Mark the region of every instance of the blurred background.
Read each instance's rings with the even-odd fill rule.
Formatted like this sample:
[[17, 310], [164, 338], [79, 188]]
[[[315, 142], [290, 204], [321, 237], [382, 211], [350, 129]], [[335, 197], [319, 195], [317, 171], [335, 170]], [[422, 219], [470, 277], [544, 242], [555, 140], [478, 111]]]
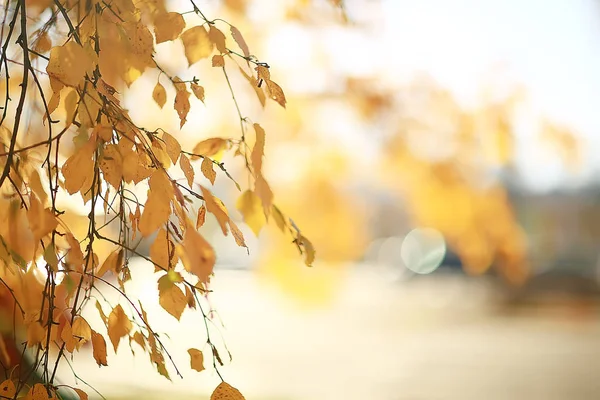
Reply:
[[[251, 255], [222, 234], [210, 216], [203, 231], [218, 251], [213, 297], [214, 325], [234, 357], [224, 360], [223, 376], [252, 400], [375, 399], [594, 399], [600, 397], [600, 252], [600, 157], [600, 122], [596, 108], [600, 100], [600, 3], [593, 0], [411, 0], [344, 0], [342, 8], [323, 0], [211, 0], [198, 3], [208, 18], [221, 17], [241, 29], [252, 53], [271, 65], [271, 77], [284, 88], [288, 102], [286, 111], [273, 102], [263, 109], [241, 74], [231, 77], [244, 115], [261, 124], [267, 132], [265, 171], [279, 205], [314, 243], [318, 256], [313, 268], [304, 267], [295, 247], [271, 225], [257, 237], [244, 228]], [[108, 396], [204, 398], [219, 380], [211, 368], [200, 374], [189, 370], [186, 349], [205, 341], [201, 316], [185, 313], [180, 327], [159, 308], [151, 268], [140, 268], [130, 287], [142, 300], [154, 325], [169, 328], [171, 352], [182, 367], [185, 379], [169, 382], [153, 372], [146, 359], [136, 359], [125, 351], [109, 357], [109, 369], [81, 363], [78, 373]], [[174, 74], [198, 76], [206, 91], [206, 105], [196, 102], [181, 133], [175, 112], [160, 110], [146, 94], [158, 77], [147, 73], [134, 83], [124, 102], [142, 126], [163, 126], [190, 149], [203, 138], [240, 136], [235, 109], [221, 74], [201, 62], [186, 72], [181, 42], [158, 44], [160, 61]], [[224, 176], [218, 176], [214, 190], [232, 211], [239, 192]], [[222, 160], [234, 176], [244, 167], [226, 154]], [[188, 10], [188, 3], [172, 2], [174, 10]]]

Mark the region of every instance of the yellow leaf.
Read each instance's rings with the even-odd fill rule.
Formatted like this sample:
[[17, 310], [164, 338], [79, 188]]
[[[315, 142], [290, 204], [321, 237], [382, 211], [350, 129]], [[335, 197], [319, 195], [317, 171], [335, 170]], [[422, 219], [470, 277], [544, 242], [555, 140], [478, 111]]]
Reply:
[[201, 164], [201, 170], [204, 176], [214, 185], [214, 184], [216, 177], [216, 173], [213, 168], [213, 163], [211, 159], [205, 156]]
[[221, 31], [213, 25], [210, 25], [208, 35], [212, 43], [216, 46], [217, 50], [221, 53], [227, 53], [226, 42], [226, 38], [222, 31]]
[[94, 174], [94, 163], [92, 158], [95, 146], [95, 141], [90, 137], [90, 141], [66, 160], [62, 167], [62, 173], [65, 179], [65, 188], [70, 195], [82, 190], [86, 191], [91, 186]]
[[206, 212], [206, 208], [203, 204], [198, 210], [196, 226], [196, 229], [198, 229], [202, 226], [203, 226], [205, 222]]
[[245, 400], [245, 397], [237, 389], [225, 382], [221, 382], [214, 391], [211, 395], [210, 400]]
[[159, 82], [157, 82], [157, 83], [153, 90], [152, 96], [157, 105], [162, 109], [166, 103], [167, 95], [166, 91], [163, 85]]
[[266, 83], [269, 95], [270, 98], [275, 101], [284, 108], [286, 107], [286, 100], [285, 95], [282, 89], [279, 85], [274, 82], [270, 80], [267, 80]]
[[92, 72], [95, 62], [85, 50], [78, 44], [74, 41], [68, 41], [65, 45], [55, 47], [51, 49], [48, 64], [46, 68], [48, 75], [65, 85], [75, 87], [79, 85], [87, 74]]
[[227, 235], [227, 225], [229, 221], [229, 217], [227, 211], [223, 202], [212, 194], [209, 190], [202, 186], [200, 186], [201, 188], [202, 195], [204, 199], [207, 211], [211, 213], [216, 217], [224, 235]]
[[174, 243], [169, 240], [167, 232], [163, 227], [158, 233], [153, 243], [150, 248], [150, 256], [151, 260], [162, 267], [162, 269], [167, 270], [171, 269], [171, 267], [175, 265], [177, 261], [175, 258], [175, 247]]
[[94, 133], [99, 137], [105, 142], [110, 142], [113, 136], [113, 131], [111, 126], [110, 125], [106, 125], [104, 123], [100, 124], [99, 124], [94, 127]]
[[52, 46], [52, 43], [47, 32], [42, 32], [39, 37], [36, 43], [35, 48], [36, 52], [41, 53], [39, 54], [44, 54], [50, 50]]
[[30, 228], [33, 234], [35, 242], [39, 240], [43, 237], [52, 232], [57, 226], [58, 222], [50, 209], [44, 209], [42, 205], [34, 194], [30, 194], [30, 207], [27, 213]]
[[103, 172], [104, 178], [108, 183], [116, 189], [119, 189], [123, 176], [123, 159], [116, 144], [107, 144], [102, 153], [99, 163], [100, 168]]
[[300, 234], [299, 233], [297, 240], [300, 245], [304, 248], [305, 256], [305, 264], [310, 267], [311, 267], [315, 259], [315, 250], [311, 242], [304, 236]]
[[157, 44], [167, 41], [174, 40], [179, 36], [185, 27], [185, 20], [181, 14], [173, 12], [162, 14], [157, 17], [154, 22], [154, 30]]
[[193, 150], [194, 155], [192, 156], [192, 160], [198, 159], [198, 156], [202, 156], [211, 157], [218, 153], [227, 146], [228, 140], [221, 138], [210, 138], [197, 143]]
[[121, 305], [117, 305], [111, 312], [108, 318], [108, 334], [113, 345], [115, 353], [116, 352], [121, 338], [128, 335], [132, 328], [131, 322], [125, 313]]
[[257, 71], [257, 75], [260, 81], [260, 79], [261, 79], [265, 81], [269, 81], [270, 79], [270, 73], [269, 68], [263, 65], [259, 65], [254, 69]]
[[222, 55], [214, 55], [212, 58], [212, 66], [215, 67], [224, 67], [225, 65], [225, 61]]
[[181, 146], [177, 140], [172, 136], [166, 132], [163, 132], [162, 138], [166, 146], [166, 151], [170, 158], [173, 164], [176, 164], [181, 152]]
[[245, 223], [250, 227], [258, 238], [260, 231], [266, 222], [264, 211], [261, 200], [254, 192], [247, 190], [237, 199], [236, 207], [242, 215]]
[[268, 216], [272, 206], [273, 202], [273, 194], [268, 184], [262, 175], [259, 175], [255, 182], [255, 192], [258, 196], [261, 199], [266, 216]]
[[173, 281], [170, 274], [165, 274], [158, 280], [159, 300], [159, 304], [170, 314], [178, 320], [179, 320], [187, 305], [187, 298], [181, 289]]
[[104, 337], [100, 334], [95, 331], [92, 331], [92, 336], [93, 356], [99, 367], [100, 366], [107, 366], [107, 354], [106, 343]]
[[10, 399], [14, 397], [16, 394], [16, 387], [13, 381], [9, 379], [7, 379], [0, 384], [0, 395], [4, 398]]
[[285, 229], [287, 225], [285, 216], [283, 214], [279, 209], [278, 207], [273, 204], [272, 207], [272, 212], [271, 214], [276, 223], [276, 224], [282, 232], [285, 232]]
[[196, 303], [195, 298], [191, 290], [188, 286], [189, 285], [185, 285], [185, 293], [188, 307], [194, 309], [196, 308]]
[[82, 390], [78, 388], [72, 388], [77, 394], [79, 396], [80, 400], [88, 400], [88, 395]]
[[195, 228], [189, 220], [186, 220], [186, 228], [181, 248], [181, 256], [185, 269], [189, 272], [193, 274], [199, 279], [200, 283], [208, 283], [214, 267], [216, 256], [213, 248]]
[[192, 166], [189, 160], [186, 156], [182, 154], [179, 161], [180, 167], [184, 174], [187, 180], [189, 186], [190, 186], [191, 189], [193, 184], [195, 174]]
[[195, 83], [191, 83], [191, 89], [195, 96], [197, 98], [203, 102], [204, 102], [205, 98], [205, 92], [204, 87], [199, 85]]
[[100, 268], [96, 274], [99, 277], [103, 277], [107, 271], [111, 271], [115, 276], [119, 274], [123, 266], [123, 249], [119, 248], [111, 253], [109, 255], [105, 260]]
[[230, 29], [231, 34], [233, 38], [236, 42], [242, 51], [245, 57], [249, 57], [250, 55], [249, 49], [239, 29], [234, 26], [231, 26]]
[[190, 94], [187, 90], [185, 85], [179, 78], [175, 77], [174, 82], [176, 90], [176, 94], [174, 104], [174, 108], [177, 112], [180, 119], [180, 129], [185, 124], [187, 115], [190, 109], [190, 104], [189, 100]]
[[149, 183], [150, 188], [144, 210], [141, 216], [138, 227], [141, 234], [145, 237], [153, 233], [165, 223], [166, 223], [171, 213], [171, 202], [174, 196], [174, 190], [171, 182], [164, 171], [158, 170], [151, 175]]
[[255, 78], [251, 75], [247, 73], [240, 67], [239, 69], [240, 73], [244, 76], [255, 92], [260, 103], [262, 107], [264, 107], [266, 102], [266, 97], [264, 91], [259, 87], [257, 82]]
[[247, 248], [243, 234], [236, 224], [232, 221], [230, 219], [229, 223], [230, 229], [235, 240], [237, 245], [241, 247], [245, 247]]
[[38, 344], [42, 343], [46, 333], [46, 330], [41, 325], [38, 321], [33, 321], [27, 328], [27, 347], [32, 347]]
[[71, 330], [72, 334], [77, 340], [76, 348], [80, 349], [82, 345], [91, 340], [92, 334], [91, 327], [84, 318], [80, 317], [76, 317], [72, 325]]
[[67, 254], [67, 261], [70, 265], [75, 267], [75, 269], [81, 268], [84, 261], [84, 257], [80, 247], [79, 243], [72, 233], [68, 232], [65, 236], [70, 248], [69, 252]]
[[208, 34], [203, 26], [197, 26], [185, 31], [180, 37], [183, 43], [186, 58], [190, 66], [203, 58], [207, 58], [212, 54], [214, 46], [213, 42], [210, 39]]
[[191, 368], [199, 372], [203, 371], [205, 369], [203, 363], [204, 360], [202, 351], [199, 350], [194, 348], [189, 348], [188, 351], [190, 358]]
[[254, 123], [253, 126], [255, 131], [256, 137], [256, 141], [251, 154], [251, 160], [254, 171], [255, 176], [258, 176], [262, 174], [262, 159], [264, 154], [265, 138], [265, 131], [258, 123]]
[[61, 338], [65, 345], [65, 349], [70, 353], [72, 353], [75, 349], [77, 339], [73, 336], [71, 324], [70, 324], [69, 320], [66, 320], [62, 329], [61, 334]]
[[49, 398], [48, 392], [46, 388], [43, 384], [37, 383], [32, 387], [31, 387], [27, 394], [26, 400], [48, 400]]
[[27, 183], [33, 192], [37, 196], [40, 201], [42, 205], [45, 205], [48, 197], [42, 184], [40, 176], [36, 169], [32, 169], [29, 176]]

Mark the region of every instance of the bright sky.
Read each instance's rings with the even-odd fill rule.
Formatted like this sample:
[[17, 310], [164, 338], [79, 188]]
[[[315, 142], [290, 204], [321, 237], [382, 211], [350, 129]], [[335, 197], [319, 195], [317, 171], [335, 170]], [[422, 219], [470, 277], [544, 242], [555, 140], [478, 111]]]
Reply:
[[[483, 80], [490, 77], [490, 72], [500, 65], [513, 81], [525, 84], [536, 114], [542, 114], [557, 122], [566, 124], [586, 138], [587, 166], [579, 178], [589, 177], [596, 170], [600, 169], [600, 158], [593, 155], [600, 150], [600, 122], [596, 109], [600, 102], [600, 5], [592, 0], [502, 0], [492, 1], [470, 0], [383, 0], [386, 21], [384, 46], [391, 64], [389, 73], [403, 79], [418, 70], [427, 71], [443, 84], [452, 89], [463, 101], [470, 102]], [[571, 177], [561, 170], [560, 164], [533, 148], [532, 130], [524, 129], [519, 138], [519, 162], [530, 184], [539, 189], [552, 187]]]

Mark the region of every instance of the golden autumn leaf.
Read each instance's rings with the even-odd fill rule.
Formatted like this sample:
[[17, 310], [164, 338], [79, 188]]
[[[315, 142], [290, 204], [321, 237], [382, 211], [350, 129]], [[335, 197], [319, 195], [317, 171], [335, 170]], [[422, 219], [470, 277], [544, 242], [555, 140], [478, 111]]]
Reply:
[[305, 264], [310, 267], [311, 267], [315, 259], [315, 250], [311, 242], [304, 236], [300, 234], [299, 233], [297, 240], [299, 244], [303, 247], [305, 255]]
[[261, 200], [262, 202], [265, 213], [268, 216], [272, 206], [274, 196], [268, 184], [262, 175], [259, 175], [255, 182], [255, 192]]
[[204, 103], [205, 97], [205, 91], [204, 87], [199, 85], [195, 83], [191, 83], [191, 85], [190, 86], [192, 91], [196, 98], [200, 100]]
[[265, 131], [258, 123], [254, 123], [253, 126], [255, 131], [256, 137], [255, 144], [252, 150], [251, 157], [252, 166], [254, 171], [255, 176], [260, 176], [262, 173], [262, 159], [264, 154], [265, 138]]
[[278, 207], [273, 204], [272, 206], [271, 213], [275, 222], [279, 229], [283, 232], [285, 232], [287, 225], [286, 218], [283, 214]]
[[229, 225], [232, 235], [233, 236], [235, 240], [237, 245], [241, 247], [247, 247], [244, 236], [242, 232], [236, 224], [231, 220], [230, 219], [229, 224]]
[[212, 58], [212, 66], [215, 67], [224, 67], [225, 65], [225, 61], [223, 56], [221, 55], [214, 55]]
[[52, 43], [47, 32], [42, 32], [38, 38], [35, 47], [35, 51], [41, 54], [44, 54], [48, 52], [52, 47]]
[[175, 247], [174, 243], [170, 241], [166, 230], [163, 227], [158, 233], [155, 239], [150, 248], [150, 257], [153, 262], [159, 265], [163, 270], [168, 270], [176, 263], [175, 254]]
[[267, 88], [268, 92], [270, 98], [278, 103], [281, 107], [286, 108], [286, 100], [285, 95], [281, 87], [276, 83], [271, 80], [267, 80], [266, 83]]
[[175, 283], [180, 282], [183, 280], [179, 274], [173, 271], [170, 271], [158, 279], [159, 303], [161, 307], [178, 320], [179, 320], [183, 312], [187, 306], [187, 299], [184, 293]]
[[87, 190], [92, 182], [94, 174], [94, 168], [93, 155], [95, 147], [95, 142], [91, 138], [90, 141], [66, 160], [62, 167], [62, 173], [65, 180], [65, 188], [69, 194], [73, 194], [83, 189]]
[[171, 135], [164, 131], [162, 138], [166, 146], [166, 151], [169, 157], [174, 165], [176, 164], [181, 152], [181, 146], [179, 142]]
[[88, 397], [87, 393], [86, 393], [82, 390], [78, 388], [72, 388], [77, 394], [78, 395], [80, 400], [88, 400], [89, 397]]
[[9, 379], [8, 379], [0, 383], [0, 396], [4, 396], [3, 397], [8, 399], [13, 398], [16, 394], [16, 387], [13, 381]]
[[206, 209], [205, 205], [202, 205], [198, 210], [197, 216], [196, 229], [198, 229], [202, 226], [204, 225], [205, 221], [206, 213]]
[[201, 164], [201, 170], [204, 176], [214, 185], [214, 184], [216, 177], [216, 173], [213, 168], [213, 163], [211, 159], [205, 156]]
[[92, 330], [92, 336], [93, 356], [98, 366], [107, 366], [107, 352], [106, 343], [104, 337], [100, 334]]
[[129, 318], [125, 313], [121, 305], [117, 305], [113, 309], [109, 315], [108, 320], [108, 334], [111, 341], [113, 345], [114, 351], [116, 352], [121, 338], [128, 335], [132, 328], [131, 322]]
[[161, 14], [155, 18], [154, 25], [154, 29], [156, 41], [157, 44], [177, 39], [185, 27], [185, 20], [181, 14], [174, 12], [170, 12]]
[[193, 153], [192, 160], [198, 159], [200, 156], [211, 157], [217, 154], [221, 151], [227, 146], [228, 142], [226, 139], [220, 138], [210, 138], [200, 142], [196, 144], [192, 152]]
[[116, 144], [107, 144], [104, 148], [99, 163], [100, 169], [102, 170], [104, 178], [112, 187], [119, 190], [123, 176], [123, 159]]
[[30, 197], [30, 207], [27, 213], [30, 228], [36, 242], [51, 232], [57, 227], [58, 223], [54, 215], [49, 208], [45, 209], [35, 195], [33, 193]]
[[219, 52], [223, 54], [227, 53], [226, 42], [226, 38], [222, 31], [221, 31], [213, 25], [210, 25], [208, 36], [211, 41], [215, 46]]
[[166, 88], [165, 90], [164, 86], [159, 82], [158, 81], [154, 88], [152, 93], [152, 97], [158, 106], [162, 109], [166, 103], [167, 97]]
[[203, 363], [204, 359], [202, 351], [199, 350], [194, 348], [191, 348], [187, 350], [190, 357], [190, 364], [191, 368], [199, 372], [203, 371], [205, 369]]
[[242, 51], [244, 56], [246, 57], [250, 57], [250, 54], [248, 46], [243, 37], [239, 29], [232, 25], [231, 25], [230, 29], [231, 35]]
[[221, 228], [224, 235], [227, 235], [227, 225], [230, 219], [226, 208], [222, 201], [213, 195], [211, 191], [200, 185], [202, 195], [204, 199], [207, 211], [213, 214], [216, 218]]
[[180, 167], [186, 178], [189, 186], [191, 189], [193, 184], [195, 174], [192, 166], [187, 156], [182, 154], [179, 161]]
[[27, 328], [27, 347], [32, 347], [38, 344], [42, 343], [46, 333], [46, 329], [44, 329], [38, 321], [33, 321]]
[[190, 104], [189, 100], [190, 94], [187, 90], [185, 84], [181, 82], [180, 78], [174, 77], [174, 83], [176, 90], [176, 94], [174, 104], [174, 108], [177, 112], [180, 119], [180, 129], [185, 124], [187, 115], [190, 109]]
[[173, 186], [169, 178], [165, 172], [161, 170], [157, 170], [151, 176], [149, 182], [150, 189], [148, 192], [148, 198], [145, 205], [144, 210], [141, 216], [138, 227], [140, 232], [144, 237], [149, 235], [154, 232], [166, 222], [171, 214], [171, 202], [174, 197], [174, 191]]
[[196, 26], [187, 30], [181, 34], [180, 38], [183, 44], [186, 58], [190, 66], [203, 58], [207, 58], [212, 54], [214, 46], [213, 42], [209, 39], [209, 34], [203, 26]]
[[123, 265], [123, 250], [124, 249], [120, 248], [110, 253], [103, 263], [101, 267], [96, 274], [98, 277], [102, 277], [107, 273], [105, 272], [111, 271], [115, 276], [119, 274]]
[[82, 46], [73, 41], [69, 41], [65, 45], [52, 48], [46, 70], [49, 76], [67, 86], [75, 87], [79, 85], [87, 74], [92, 72], [95, 62], [88, 52], [86, 52]]
[[181, 256], [185, 269], [196, 276], [201, 283], [208, 283], [211, 274], [216, 260], [216, 256], [213, 248], [195, 228], [188, 219], [186, 222], [187, 225], [181, 247]]
[[245, 400], [245, 398], [240, 391], [229, 384], [225, 382], [221, 382], [213, 392], [211, 395], [210, 400]]
[[42, 184], [40, 176], [37, 170], [34, 169], [30, 172], [27, 184], [28, 184], [32, 191], [37, 197], [41, 201], [42, 206], [46, 204], [48, 196]]
[[262, 203], [259, 197], [254, 192], [247, 190], [237, 199], [236, 207], [242, 215], [245, 223], [250, 227], [258, 238], [260, 231], [265, 224], [266, 220]]
[[25, 400], [48, 400], [49, 398], [48, 392], [46, 388], [43, 384], [37, 383], [31, 387], [27, 393]]
[[71, 327], [72, 334], [77, 340], [76, 348], [80, 349], [82, 345], [91, 340], [92, 334], [91, 328], [87, 321], [82, 317], [76, 317]]

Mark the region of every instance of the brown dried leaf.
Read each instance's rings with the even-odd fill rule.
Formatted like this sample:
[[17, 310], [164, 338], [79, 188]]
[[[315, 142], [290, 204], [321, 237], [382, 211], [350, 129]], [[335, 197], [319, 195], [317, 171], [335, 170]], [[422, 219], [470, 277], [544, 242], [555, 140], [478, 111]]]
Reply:
[[221, 382], [214, 391], [211, 395], [210, 400], [245, 400], [245, 397], [237, 389], [225, 382]]

